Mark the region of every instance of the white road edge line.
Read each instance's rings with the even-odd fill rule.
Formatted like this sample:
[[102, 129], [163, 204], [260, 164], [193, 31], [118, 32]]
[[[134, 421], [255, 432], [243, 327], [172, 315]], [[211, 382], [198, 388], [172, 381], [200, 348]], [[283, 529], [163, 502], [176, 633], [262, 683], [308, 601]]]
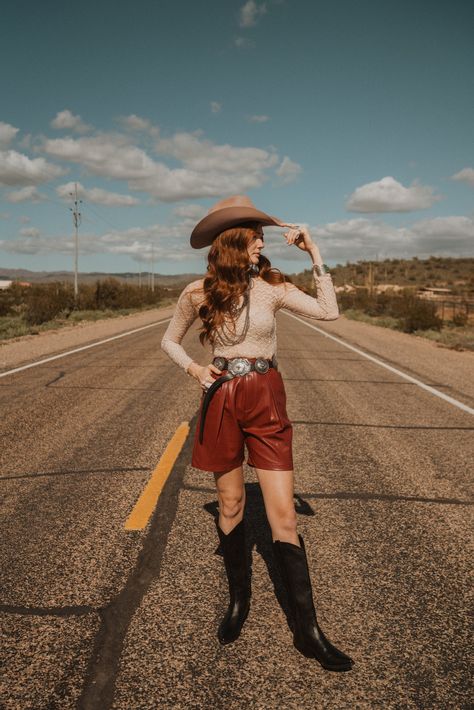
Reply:
[[15, 368], [2, 373], [0, 373], [0, 378], [4, 377], [23, 370], [43, 364], [90, 348], [98, 346], [110, 341], [127, 336], [145, 329], [165, 323], [171, 320], [172, 317], [159, 321], [110, 337], [100, 341], [73, 349], [60, 354], [56, 355]]
[[315, 330], [326, 337], [331, 339], [349, 349], [376, 363], [382, 367], [415, 384], [421, 388], [442, 399], [464, 411], [470, 414], [474, 414], [474, 410], [467, 405], [426, 384], [396, 368], [385, 363], [384, 362], [345, 342], [341, 339], [326, 332], [320, 328], [285, 310], [280, 311], [292, 318]]

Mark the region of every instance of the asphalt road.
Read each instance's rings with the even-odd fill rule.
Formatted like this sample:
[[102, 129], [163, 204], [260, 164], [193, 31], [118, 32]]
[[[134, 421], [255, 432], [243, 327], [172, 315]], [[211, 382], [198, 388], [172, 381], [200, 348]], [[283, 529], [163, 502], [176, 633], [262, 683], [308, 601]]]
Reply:
[[[294, 650], [284, 613], [285, 599], [272, 561], [271, 540], [259, 488], [252, 470], [246, 467], [247, 497], [246, 519], [253, 552], [253, 594], [251, 611], [239, 641], [222, 648], [214, 635], [228, 596], [212, 518], [217, 509], [212, 475], [189, 466], [200, 391], [197, 384], [176, 367], [159, 348], [166, 323], [0, 379], [1, 420], [0, 483], [2, 494], [2, 708], [28, 710], [80, 708], [137, 710], [159, 708], [292, 708], [420, 708], [461, 710], [472, 706], [469, 611], [472, 607], [472, 501], [473, 419], [468, 413], [302, 323], [314, 325], [473, 408], [473, 354], [451, 352], [415, 338], [342, 319], [327, 324], [278, 313], [278, 359], [287, 392], [288, 412], [294, 424], [294, 453], [299, 530], [305, 538], [320, 623], [327, 635], [356, 661], [351, 673], [331, 674]], [[173, 434], [182, 421], [191, 422], [191, 434], [180, 453], [151, 521], [144, 531], [125, 531], [125, 522]], [[183, 341], [189, 353], [201, 362], [207, 362], [193, 328]]]

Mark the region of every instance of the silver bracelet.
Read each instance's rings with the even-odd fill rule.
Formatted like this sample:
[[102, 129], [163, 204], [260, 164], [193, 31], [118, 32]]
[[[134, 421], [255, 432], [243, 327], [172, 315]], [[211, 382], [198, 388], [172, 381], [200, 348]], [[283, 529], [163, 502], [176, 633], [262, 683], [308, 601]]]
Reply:
[[322, 276], [324, 274], [330, 274], [330, 271], [329, 267], [325, 264], [315, 264], [317, 263], [313, 264], [313, 268], [316, 272], [318, 276]]

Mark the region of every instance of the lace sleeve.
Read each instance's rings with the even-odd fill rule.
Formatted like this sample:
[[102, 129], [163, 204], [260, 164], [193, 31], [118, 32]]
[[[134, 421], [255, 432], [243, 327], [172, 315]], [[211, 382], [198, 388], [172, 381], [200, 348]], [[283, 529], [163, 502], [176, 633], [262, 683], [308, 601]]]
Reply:
[[195, 282], [187, 285], [180, 295], [176, 307], [174, 314], [161, 341], [161, 347], [174, 362], [185, 370], [193, 362], [193, 358], [189, 356], [181, 344], [181, 342], [187, 332], [198, 316], [198, 309], [193, 300], [192, 293], [196, 286]]
[[277, 288], [278, 292], [277, 309], [286, 308], [298, 314], [321, 320], [336, 320], [339, 316], [339, 310], [331, 275], [328, 273], [318, 276], [313, 267], [313, 277], [317, 291], [317, 296], [316, 298], [303, 292], [293, 284], [287, 283], [280, 284]]

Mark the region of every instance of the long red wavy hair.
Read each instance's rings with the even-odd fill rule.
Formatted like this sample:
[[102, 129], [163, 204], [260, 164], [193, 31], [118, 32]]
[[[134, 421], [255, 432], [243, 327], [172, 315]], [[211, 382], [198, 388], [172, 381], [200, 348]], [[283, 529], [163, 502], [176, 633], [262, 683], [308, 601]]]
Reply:
[[[203, 287], [204, 296], [198, 312], [202, 322], [199, 338], [202, 345], [207, 341], [214, 344], [217, 330], [229, 318], [235, 330], [235, 322], [231, 310], [232, 306], [238, 304], [240, 296], [246, 291], [250, 279], [248, 246], [260, 223], [252, 222], [236, 226], [220, 233], [213, 241], [208, 253], [208, 261], [207, 274], [204, 278]], [[258, 263], [260, 276], [269, 284], [274, 285], [286, 282], [292, 282], [290, 277], [282, 273], [278, 268], [272, 267], [269, 260], [260, 253]]]

